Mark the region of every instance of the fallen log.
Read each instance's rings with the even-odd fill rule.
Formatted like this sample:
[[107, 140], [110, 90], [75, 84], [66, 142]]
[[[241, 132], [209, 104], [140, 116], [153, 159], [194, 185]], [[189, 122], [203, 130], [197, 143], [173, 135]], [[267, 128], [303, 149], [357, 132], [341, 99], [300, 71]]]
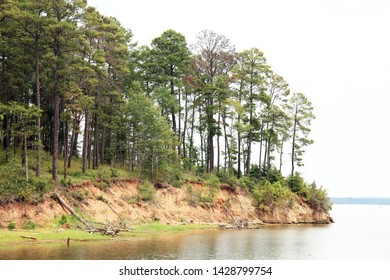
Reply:
[[232, 214], [227, 208], [225, 205], [222, 205], [222, 206], [232, 218], [235, 223], [236, 223], [238, 228], [241, 229], [242, 227], [242, 226], [236, 219]]
[[36, 242], [37, 238], [35, 237], [29, 236], [25, 236], [23, 235], [19, 237], [22, 237], [20, 238], [35, 240]]
[[65, 208], [74, 216], [88, 229], [90, 230], [94, 228], [86, 221], [74, 211], [72, 207], [63, 199], [61, 198], [59, 194], [55, 193], [54, 192], [54, 197], [60, 204], [62, 206]]

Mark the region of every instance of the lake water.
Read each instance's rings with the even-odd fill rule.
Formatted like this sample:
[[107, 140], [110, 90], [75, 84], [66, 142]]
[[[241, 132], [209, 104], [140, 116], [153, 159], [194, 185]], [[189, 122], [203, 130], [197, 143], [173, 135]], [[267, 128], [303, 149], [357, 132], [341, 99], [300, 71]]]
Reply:
[[390, 206], [366, 205], [333, 205], [332, 215], [336, 223], [328, 225], [280, 225], [268, 226], [254, 230], [211, 230], [166, 236], [143, 240], [104, 242], [73, 242], [69, 248], [64, 244], [32, 244], [26, 245], [0, 246], [0, 259], [70, 259], [77, 260], [82, 259], [91, 260], [104, 259], [102, 260], [161, 259], [203, 260], [212, 259], [257, 259], [280, 260], [308, 260], [312, 259], [325, 260], [366, 260], [375, 259], [390, 260]]

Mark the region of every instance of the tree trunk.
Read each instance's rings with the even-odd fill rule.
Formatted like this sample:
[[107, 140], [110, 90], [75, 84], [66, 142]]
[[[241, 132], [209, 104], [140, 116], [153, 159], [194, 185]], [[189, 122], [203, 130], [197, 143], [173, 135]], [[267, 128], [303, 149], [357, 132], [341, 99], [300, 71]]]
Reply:
[[271, 129], [269, 133], [267, 144], [268, 148], [267, 153], [267, 166], [266, 177], [268, 181], [269, 179], [269, 173], [271, 165], [270, 155], [271, 151], [271, 142], [273, 127], [271, 127]]
[[[184, 126], [182, 134], [182, 143], [183, 157], [186, 158], [187, 158], [186, 141], [187, 121], [188, 123], [188, 94], [186, 90], [185, 99], [185, 109], [184, 122]], [[179, 111], [179, 115], [180, 117], [180, 113]]]
[[283, 147], [285, 139], [285, 138], [283, 135], [281, 142], [280, 152], [279, 167], [279, 172], [281, 173], [283, 161]]
[[[36, 93], [35, 91], [36, 97], [36, 105], [38, 109], [41, 109], [40, 98], [40, 70], [39, 63], [40, 65], [39, 46], [39, 35], [37, 31], [35, 34], [35, 73]], [[37, 139], [37, 148], [36, 169], [36, 176], [39, 177], [41, 173], [41, 147], [42, 143], [41, 138], [41, 118], [39, 114], [36, 121], [37, 128], [38, 126]]]
[[218, 119], [218, 125], [217, 142], [217, 170], [219, 173], [220, 167], [220, 126], [221, 118], [221, 114], [220, 109], [221, 111], [221, 105], [219, 101]]
[[[93, 152], [92, 169], [97, 169], [99, 165], [99, 139], [98, 122], [98, 118], [97, 113], [96, 111], [94, 114], [94, 142], [93, 147], [94, 145]], [[97, 103], [95, 103], [95, 110], [97, 111], [98, 107]]]
[[72, 133], [71, 138], [69, 155], [68, 160], [67, 167], [70, 168], [71, 166], [72, 157], [75, 153], [75, 149], [77, 149], [77, 144], [76, 131], [78, 128], [78, 124], [77, 120], [78, 116], [77, 115], [74, 117]]
[[294, 176], [295, 166], [295, 144], [296, 138], [297, 120], [297, 111], [294, 116], [293, 137], [292, 135], [292, 145], [291, 162], [291, 176]]
[[245, 171], [246, 169], [246, 174], [249, 174], [251, 161], [252, 144], [253, 138], [253, 126], [252, 128], [253, 122], [253, 96], [252, 98], [253, 92], [253, 85], [254, 84], [250, 83], [250, 91], [249, 106], [250, 104], [249, 113], [249, 122], [250, 128], [248, 136], [248, 146], [246, 162]]
[[190, 135], [190, 143], [189, 150], [190, 168], [191, 171], [192, 165], [194, 163], [193, 154], [193, 150], [194, 136], [193, 138], [194, 133], [194, 129], [195, 111], [195, 107], [193, 103], [192, 114], [191, 124]]
[[[238, 166], [237, 175], [238, 179], [241, 178], [242, 173], [241, 168], [241, 133], [239, 130], [239, 128], [237, 128], [237, 132], [238, 152], [237, 164]], [[242, 92], [243, 84], [241, 80], [240, 84], [239, 97], [238, 96], [239, 102], [240, 106], [241, 105], [242, 99]], [[241, 114], [238, 114], [237, 119], [238, 127], [241, 121]]]
[[25, 132], [24, 137], [24, 160], [25, 170], [26, 180], [28, 183], [29, 177], [28, 163], [27, 146], [27, 136]]
[[[204, 152], [204, 144], [203, 129], [201, 125], [201, 108], [199, 105], [199, 127], [200, 141], [201, 147], [200, 146], [201, 161], [201, 165], [203, 169], [205, 165]], [[206, 165], [208, 165], [208, 163], [206, 160]]]
[[67, 173], [68, 155], [68, 135], [69, 125], [67, 121], [65, 121], [64, 124], [64, 144], [63, 160], [64, 166], [64, 180], [68, 179], [67, 178]]
[[262, 174], [261, 169], [262, 171], [262, 156], [263, 140], [263, 128], [264, 126], [262, 121], [261, 125], [260, 134], [260, 139], [259, 156], [259, 179], [261, 178]]
[[207, 116], [208, 135], [207, 140], [207, 152], [208, 150], [207, 157], [207, 172], [211, 174], [214, 170], [214, 147], [213, 143], [214, 135], [214, 128], [213, 107], [213, 97], [211, 96], [208, 101]]
[[106, 138], [105, 140], [106, 136], [106, 129], [103, 125], [102, 131], [101, 146], [101, 152], [100, 163], [103, 164], [105, 163], [105, 148]]
[[58, 179], [58, 167], [59, 145], [60, 118], [60, 84], [61, 78], [59, 73], [61, 69], [60, 60], [62, 56], [60, 39], [62, 31], [58, 30], [54, 40], [54, 55], [56, 59], [56, 63], [54, 71], [54, 100], [53, 105], [54, 114], [53, 145], [53, 149], [52, 172], [52, 178], [56, 183]]
[[[227, 124], [226, 123], [226, 112], [224, 112], [222, 117], [223, 123], [224, 132], [225, 140], [225, 171], [227, 166], [229, 171], [229, 175], [232, 175], [232, 169], [231, 154], [228, 137], [226, 129]], [[227, 165], [226, 162], [226, 158], [227, 160]]]
[[181, 132], [181, 91], [179, 86], [178, 93], [179, 110], [178, 115], [178, 141], [179, 139], [178, 147], [178, 155], [181, 156], [182, 154], [181, 145], [182, 141]]
[[52, 178], [56, 183], [58, 179], [58, 169], [57, 171], [58, 166], [59, 144], [59, 138], [60, 114], [59, 109], [60, 111], [60, 107], [59, 86], [59, 77], [57, 72], [56, 70], [55, 76], [55, 80], [54, 101], [54, 121], [53, 142], [53, 149], [52, 170]]
[[82, 165], [82, 173], [85, 173], [86, 171], [88, 155], [88, 151], [89, 143], [88, 145], [89, 135], [89, 109], [87, 109], [85, 113], [85, 121], [84, 136], [83, 145], [82, 160], [83, 164]]
[[[269, 146], [268, 148], [268, 143], [267, 139], [269, 138], [264, 139], [265, 141], [265, 147], [263, 164], [263, 170], [266, 171], [266, 166], [267, 160], [268, 150]], [[269, 124], [267, 121], [267, 123], [266, 130], [268, 134], [269, 132]]]

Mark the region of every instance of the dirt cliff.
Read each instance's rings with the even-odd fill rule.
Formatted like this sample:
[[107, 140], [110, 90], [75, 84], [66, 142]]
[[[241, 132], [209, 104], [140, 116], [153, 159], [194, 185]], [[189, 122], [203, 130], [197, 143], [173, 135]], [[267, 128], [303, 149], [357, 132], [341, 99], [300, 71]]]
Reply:
[[[204, 202], [194, 201], [194, 194], [201, 194], [209, 190], [200, 183], [195, 182], [189, 183], [179, 189], [166, 184], [155, 184], [155, 195], [153, 201], [143, 201], [139, 199], [139, 187], [142, 181], [134, 179], [126, 180], [113, 180], [110, 186], [105, 188], [95, 186], [91, 181], [61, 189], [58, 193], [67, 203], [86, 219], [105, 223], [124, 222], [129, 225], [153, 221], [159, 221], [166, 224], [195, 223], [237, 224], [264, 224], [319, 223], [331, 223], [332, 219], [327, 212], [313, 210], [302, 199], [294, 195], [292, 205], [284, 207], [280, 206], [267, 209], [260, 209], [254, 206], [250, 194], [242, 188], [232, 188], [228, 186], [222, 186], [214, 195], [214, 200], [210, 202]], [[11, 204], [0, 207], [0, 226], [5, 227], [12, 221], [19, 228], [26, 219], [43, 226], [52, 223], [53, 219], [59, 218], [64, 214], [71, 214], [52, 197], [48, 197], [43, 202], [37, 205]]]

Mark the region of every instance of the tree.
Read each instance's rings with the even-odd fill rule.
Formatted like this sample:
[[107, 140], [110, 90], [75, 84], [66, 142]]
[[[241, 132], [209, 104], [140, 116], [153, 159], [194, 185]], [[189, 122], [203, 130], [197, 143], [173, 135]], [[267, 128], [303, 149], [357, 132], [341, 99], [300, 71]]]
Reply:
[[291, 171], [291, 176], [294, 176], [295, 166], [303, 166], [302, 160], [302, 156], [305, 150], [303, 149], [307, 146], [315, 142], [307, 137], [312, 129], [310, 129], [311, 121], [316, 118], [313, 113], [313, 109], [312, 104], [303, 93], [297, 93], [293, 93], [289, 103], [288, 108], [292, 121], [293, 126], [292, 130]]
[[58, 160], [60, 148], [59, 144], [60, 122], [61, 109], [60, 105], [63, 94], [66, 87], [66, 83], [70, 78], [69, 72], [67, 66], [71, 65], [70, 60], [75, 58], [68, 53], [79, 47], [77, 45], [77, 39], [81, 35], [77, 27], [77, 23], [82, 16], [83, 10], [86, 6], [86, 1], [79, 0], [66, 1], [62, 0], [60, 1], [50, 2], [48, 9], [46, 12], [49, 18], [50, 24], [48, 27], [51, 40], [53, 68], [53, 83], [52, 87], [53, 93], [53, 111], [54, 115], [53, 122], [53, 143], [52, 178], [56, 182], [58, 178]]
[[[285, 112], [287, 101], [287, 97], [289, 96], [290, 92], [287, 82], [280, 76], [271, 71], [268, 76], [266, 82], [267, 89], [262, 97], [262, 100], [265, 106], [263, 115], [262, 126], [264, 128], [264, 137], [261, 139], [265, 141], [265, 146], [263, 168], [266, 174], [266, 178], [269, 179], [269, 172], [271, 168], [271, 152], [278, 146], [283, 147], [283, 142], [288, 138], [287, 134], [290, 124], [288, 115]], [[283, 152], [281, 148], [281, 158]], [[260, 141], [261, 146], [263, 141]], [[261, 153], [260, 158], [261, 160]]]
[[136, 164], [140, 173], [147, 173], [155, 178], [164, 173], [165, 168], [169, 166], [174, 166], [177, 164], [176, 157], [176, 153], [169, 148], [174, 142], [174, 132], [170, 129], [168, 121], [164, 117], [160, 115], [160, 108], [154, 105], [150, 99], [142, 92], [138, 83], [134, 83], [128, 95], [124, 110], [125, 116], [125, 125], [127, 133], [127, 145], [129, 151], [132, 167]]
[[220, 129], [219, 124], [215, 118], [215, 115], [220, 113], [220, 101], [218, 97], [222, 90], [218, 86], [218, 81], [226, 80], [226, 76], [230, 73], [236, 62], [235, 55], [235, 49], [226, 37], [213, 31], [205, 30], [196, 35], [197, 42], [192, 46], [196, 53], [194, 64], [194, 69], [197, 77], [198, 91], [201, 96], [204, 103], [204, 119], [200, 120], [205, 122], [207, 135], [206, 168], [206, 172], [213, 172], [215, 159], [214, 144], [214, 136], [218, 135]]
[[[256, 116], [257, 106], [256, 106], [260, 100], [265, 90], [265, 84], [266, 78], [269, 72], [269, 67], [266, 63], [265, 54], [256, 48], [251, 48], [253, 49], [243, 51], [239, 55], [237, 68], [235, 72], [239, 83], [239, 100], [243, 105], [245, 109], [244, 114], [240, 114], [238, 117], [239, 121], [244, 120], [244, 124], [246, 124], [245, 131], [247, 143], [246, 159], [244, 165], [245, 173], [248, 173], [250, 169], [252, 148], [252, 144], [255, 139], [254, 134], [260, 129], [260, 125], [258, 121], [259, 116]], [[242, 136], [240, 132], [239, 135], [239, 151], [238, 155], [239, 173], [241, 173], [241, 146], [240, 148]]]
[[17, 136], [22, 138], [23, 144], [22, 162], [25, 168], [26, 181], [30, 180], [29, 179], [28, 158], [27, 153], [28, 141], [32, 135], [36, 135], [38, 128], [35, 123], [36, 118], [41, 114], [41, 110], [33, 104], [29, 106], [24, 104], [19, 104], [13, 101], [7, 105], [0, 103], [0, 115], [6, 114], [11, 115], [18, 118], [18, 122], [13, 124], [11, 128], [12, 134], [13, 136]]
[[[190, 60], [190, 54], [185, 37], [181, 34], [173, 30], [167, 30], [159, 37], [152, 40], [151, 47], [152, 45], [151, 53], [154, 63], [155, 94], [163, 111], [170, 115], [170, 119], [172, 124], [172, 131], [178, 136], [179, 141], [181, 137], [181, 94], [183, 86], [182, 80], [188, 71]], [[181, 146], [179, 143], [178, 148], [178, 154], [181, 155]], [[178, 121], [176, 116], [178, 113]]]

